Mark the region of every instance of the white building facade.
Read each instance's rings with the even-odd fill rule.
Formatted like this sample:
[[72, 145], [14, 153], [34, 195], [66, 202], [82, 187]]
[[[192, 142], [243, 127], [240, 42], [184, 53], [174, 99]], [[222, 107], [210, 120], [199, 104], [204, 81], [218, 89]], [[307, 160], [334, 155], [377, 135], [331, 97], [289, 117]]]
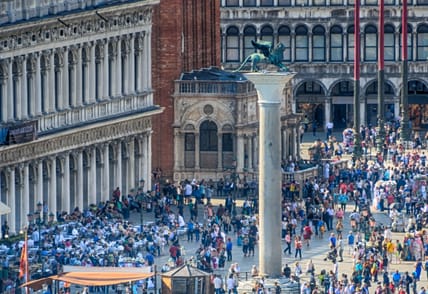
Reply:
[[141, 1], [109, 0], [78, 0], [28, 1], [8, 0], [0, 3], [0, 127], [9, 127], [32, 121], [37, 127], [37, 139], [30, 142], [0, 146], [0, 200], [11, 208], [12, 213], [2, 217], [2, 222], [7, 219], [11, 233], [16, 233], [27, 225], [27, 215], [35, 210], [38, 203], [44, 203], [43, 214], [73, 211], [77, 206], [81, 211], [91, 205], [110, 199], [113, 189], [119, 187], [124, 194], [141, 185], [141, 178], [150, 188], [151, 168], [151, 150], [152, 116], [163, 111], [160, 107], [153, 105], [153, 92], [151, 80], [151, 55], [152, 7], [160, 1], [152, 0]]
[[[236, 68], [254, 50], [251, 40], [263, 40], [283, 43], [286, 47], [283, 60], [297, 74], [293, 81], [293, 111], [307, 115], [310, 121], [316, 120], [319, 127], [325, 128], [326, 122], [333, 121], [335, 128], [341, 129], [353, 124], [353, 91], [354, 35], [354, 0], [222, 0], [221, 17], [222, 49], [222, 63], [226, 69]], [[428, 57], [428, 25], [426, 18], [428, 11], [428, 2], [424, 0], [408, 0], [407, 44], [409, 77], [408, 77], [409, 113], [413, 128], [419, 130], [428, 129], [428, 66], [426, 61]], [[362, 0], [360, 12], [361, 63], [360, 94], [360, 121], [365, 125], [377, 125], [378, 92], [377, 71], [378, 49], [378, 0]], [[400, 0], [385, 0], [385, 50], [385, 117], [392, 120], [400, 116], [400, 101], [402, 85], [401, 45], [402, 41], [401, 27], [402, 7]]]

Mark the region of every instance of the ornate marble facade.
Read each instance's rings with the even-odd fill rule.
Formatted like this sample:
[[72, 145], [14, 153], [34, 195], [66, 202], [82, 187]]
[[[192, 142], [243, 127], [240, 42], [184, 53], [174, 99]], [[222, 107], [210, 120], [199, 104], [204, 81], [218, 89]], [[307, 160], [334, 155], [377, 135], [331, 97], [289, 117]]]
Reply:
[[[216, 68], [210, 68], [183, 74], [180, 80], [175, 81], [174, 106], [174, 181], [180, 181], [184, 179], [211, 179], [216, 180], [234, 175], [242, 178], [256, 179], [258, 175], [259, 114], [257, 100], [257, 93], [252, 83], [239, 73], [221, 71]], [[284, 85], [284, 94], [281, 98], [281, 105], [280, 109], [281, 117], [281, 140], [282, 144], [281, 158], [286, 161], [291, 155], [294, 159], [299, 153], [299, 142], [298, 129], [300, 121], [300, 116], [291, 114], [291, 85]]]
[[[48, 11], [42, 2], [28, 0], [24, 6], [18, 6], [23, 1], [3, 1], [1, 5], [8, 5], [6, 10], [9, 20], [0, 14], [0, 25], [9, 24], [0, 28], [0, 126], [12, 125], [30, 120], [38, 123], [38, 140], [27, 143], [0, 147], [0, 200], [12, 208], [12, 213], [2, 217], [2, 223], [7, 217], [11, 233], [16, 233], [26, 225], [28, 213], [33, 212], [39, 202], [45, 205], [44, 213], [68, 212], [76, 207], [82, 210], [93, 204], [109, 199], [114, 188], [119, 186], [123, 194], [139, 185], [139, 179], [145, 179], [146, 188], [151, 186], [151, 152], [152, 116], [162, 112], [161, 108], [153, 104], [153, 91], [151, 85], [151, 53], [152, 7], [160, 1], [117, 1], [107, 0], [85, 1], [49, 1]], [[42, 17], [56, 14], [62, 11], [61, 17]], [[15, 24], [16, 20], [26, 20]], [[85, 9], [79, 12], [75, 9]]]

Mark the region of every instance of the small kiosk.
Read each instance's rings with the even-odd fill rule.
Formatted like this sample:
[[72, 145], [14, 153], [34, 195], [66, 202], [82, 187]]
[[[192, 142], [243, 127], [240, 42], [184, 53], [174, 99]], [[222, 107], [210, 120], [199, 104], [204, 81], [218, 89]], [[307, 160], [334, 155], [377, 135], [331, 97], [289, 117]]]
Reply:
[[161, 293], [166, 294], [197, 294], [214, 293], [214, 289], [211, 280], [211, 275], [206, 272], [187, 264], [185, 264], [161, 275], [162, 284], [161, 289]]

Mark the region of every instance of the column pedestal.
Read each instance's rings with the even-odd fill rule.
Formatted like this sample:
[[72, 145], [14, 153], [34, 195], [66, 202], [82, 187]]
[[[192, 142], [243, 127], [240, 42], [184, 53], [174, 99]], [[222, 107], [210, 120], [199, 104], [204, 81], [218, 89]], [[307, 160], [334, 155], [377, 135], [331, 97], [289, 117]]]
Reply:
[[259, 117], [260, 132], [259, 141], [259, 211], [260, 220], [259, 227], [260, 240], [259, 269], [261, 275], [271, 278], [281, 277], [282, 268], [281, 227], [281, 169], [280, 114], [281, 98], [283, 95], [283, 90], [288, 82], [294, 77], [294, 74], [268, 72], [266, 73], [244, 73], [244, 76], [249, 80], [254, 83], [258, 93]]

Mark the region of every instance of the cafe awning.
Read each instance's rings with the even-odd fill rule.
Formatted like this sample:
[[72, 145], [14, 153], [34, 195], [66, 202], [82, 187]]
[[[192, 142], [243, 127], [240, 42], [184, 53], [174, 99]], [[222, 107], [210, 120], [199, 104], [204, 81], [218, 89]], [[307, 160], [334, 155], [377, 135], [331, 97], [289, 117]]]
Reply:
[[146, 279], [154, 276], [154, 272], [150, 272], [145, 268], [134, 268], [130, 267], [128, 268], [106, 267], [71, 267], [79, 270], [75, 271], [71, 271], [41, 279], [27, 282], [20, 287], [28, 287], [34, 289], [34, 290], [39, 289], [45, 284], [50, 284], [53, 280], [62, 281], [66, 283], [85, 286], [103, 286], [127, 283]]

